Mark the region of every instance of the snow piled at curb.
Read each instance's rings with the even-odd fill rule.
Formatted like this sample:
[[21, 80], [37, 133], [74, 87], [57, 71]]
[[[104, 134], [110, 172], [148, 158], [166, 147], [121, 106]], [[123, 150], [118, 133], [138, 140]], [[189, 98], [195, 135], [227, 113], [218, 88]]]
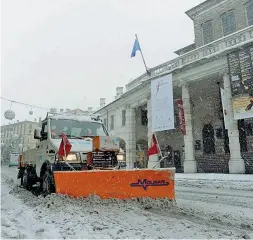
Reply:
[[176, 172], [175, 177], [176, 186], [185, 187], [209, 188], [223, 189], [240, 190], [249, 191], [253, 191], [253, 175], [251, 174], [224, 174], [206, 173], [184, 174], [177, 173]]

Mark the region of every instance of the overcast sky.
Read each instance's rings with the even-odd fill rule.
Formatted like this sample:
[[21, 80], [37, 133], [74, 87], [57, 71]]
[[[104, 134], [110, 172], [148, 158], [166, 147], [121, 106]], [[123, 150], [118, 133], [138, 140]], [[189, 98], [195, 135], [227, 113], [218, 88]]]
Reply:
[[[153, 67], [176, 57], [174, 51], [194, 42], [193, 22], [184, 12], [204, 1], [202, 0], [77, 0], [1, 0], [2, 19], [1, 86], [1, 96], [6, 98], [47, 108], [80, 108], [85, 110], [90, 106], [95, 108], [99, 106], [99, 97], [105, 97], [107, 103], [112, 101], [115, 95], [117, 86], [124, 86], [133, 79], [145, 72], [142, 60], [139, 51], [135, 58], [130, 58], [136, 32], [138, 35], [140, 44], [148, 67]], [[12, 108], [16, 114], [16, 120], [32, 120], [38, 116], [45, 117], [45, 110], [33, 109], [33, 116], [29, 115], [30, 108], [21, 105], [13, 104]], [[1, 124], [9, 123], [4, 117], [4, 112], [11, 107], [9, 102], [1, 100]]]

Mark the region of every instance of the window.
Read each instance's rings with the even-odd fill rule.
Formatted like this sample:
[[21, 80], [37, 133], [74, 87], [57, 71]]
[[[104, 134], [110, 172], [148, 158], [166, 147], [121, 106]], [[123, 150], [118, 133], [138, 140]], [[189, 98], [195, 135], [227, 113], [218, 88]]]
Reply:
[[113, 115], [109, 118], [111, 118], [110, 121], [110, 129], [114, 129], [114, 115]]
[[247, 14], [248, 24], [249, 26], [253, 25], [253, 0], [250, 0], [246, 5], [246, 10]]
[[29, 129], [32, 129], [32, 124], [29, 124]]
[[47, 122], [44, 122], [42, 125], [42, 132], [47, 133], [48, 131], [48, 127]]
[[175, 128], [179, 127], [179, 114], [176, 112], [174, 112], [174, 122]]
[[236, 31], [236, 26], [235, 15], [233, 10], [231, 10], [225, 13], [221, 16], [222, 19], [223, 33], [224, 36], [228, 35]]
[[106, 117], [103, 121], [104, 126], [107, 128], [108, 128], [107, 124], [107, 120]]
[[126, 110], [123, 110], [122, 113], [122, 126], [125, 126], [126, 124]]
[[48, 127], [47, 122], [44, 122], [42, 125], [41, 135], [43, 140], [46, 140], [47, 138]]
[[202, 24], [202, 26], [203, 40], [204, 44], [207, 44], [213, 41], [213, 32], [212, 21], [208, 21]]
[[97, 122], [93, 122], [79, 121], [68, 119], [57, 119], [59, 120], [52, 119], [51, 122], [51, 137], [53, 138], [60, 139], [62, 134], [63, 133], [64, 133], [70, 138], [80, 138], [90, 136], [107, 136], [107, 133], [105, 129], [103, 124]]
[[148, 125], [147, 110], [141, 109], [141, 123], [142, 125], [147, 126]]

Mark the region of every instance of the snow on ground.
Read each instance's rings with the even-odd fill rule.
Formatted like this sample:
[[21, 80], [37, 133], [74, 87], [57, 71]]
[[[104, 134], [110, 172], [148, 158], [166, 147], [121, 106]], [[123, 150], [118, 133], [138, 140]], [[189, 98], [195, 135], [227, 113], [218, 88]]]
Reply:
[[8, 186], [8, 179], [1, 181], [1, 237], [5, 239], [11, 238], [18, 239], [22, 239], [45, 238], [49, 238], [52, 236], [56, 238], [62, 237], [51, 225], [43, 223], [39, 221], [34, 217], [33, 210], [29, 207], [24, 205], [21, 200], [12, 195], [9, 187]]
[[177, 186], [186, 187], [208, 188], [225, 189], [253, 191], [253, 175], [251, 174], [220, 174], [210, 173], [202, 174], [204, 173], [188, 174], [181, 174], [177, 173], [176, 176], [176, 180]]
[[[231, 189], [229, 189], [228, 179], [219, 178], [219, 185], [223, 186], [222, 181], [226, 182], [227, 189], [218, 188], [211, 183], [213, 179], [207, 179], [204, 174], [198, 178], [190, 177], [183, 174], [177, 175], [175, 180], [179, 182], [176, 186], [176, 195], [177, 203], [173, 208], [173, 204], [163, 205], [159, 205], [163, 208], [150, 208], [135, 201], [102, 201], [98, 198], [74, 199], [64, 196], [55, 194], [45, 197], [36, 197], [31, 193], [17, 186], [16, 173], [16, 168], [2, 167], [1, 177], [2, 191], [2, 237], [31, 238], [59, 238], [63, 239], [68, 238], [104, 238], [117, 239], [132, 238], [145, 239], [150, 238], [154, 239], [163, 238], [234, 238], [253, 238], [253, 192]], [[229, 176], [232, 183], [240, 184], [249, 190], [247, 179], [236, 179], [231, 176]], [[201, 188], [195, 184], [204, 180], [205, 184], [200, 184]], [[189, 179], [195, 181], [193, 185]]]

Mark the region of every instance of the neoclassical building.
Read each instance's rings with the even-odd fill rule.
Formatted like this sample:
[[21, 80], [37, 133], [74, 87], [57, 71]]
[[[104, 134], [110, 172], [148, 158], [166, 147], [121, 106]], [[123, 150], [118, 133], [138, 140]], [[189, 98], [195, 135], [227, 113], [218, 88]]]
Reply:
[[[253, 54], [253, 0], [208, 0], [185, 12], [192, 19], [194, 24], [195, 42], [175, 52], [178, 57], [151, 69], [151, 75], [144, 74], [127, 84], [125, 93], [122, 87], [118, 87], [116, 91], [116, 99], [105, 106], [104, 99], [101, 99], [101, 106], [97, 113], [100, 113], [109, 132], [124, 139], [128, 167], [132, 168], [138, 158], [145, 159], [141, 166], [146, 167], [147, 151], [151, 137], [151, 80], [172, 73], [173, 79], [173, 87], [175, 119], [175, 129], [156, 133], [162, 151], [166, 146], [170, 149], [178, 172], [192, 173], [197, 172], [253, 173], [253, 118], [249, 117], [235, 120], [233, 110], [235, 106], [232, 101], [235, 94], [234, 87], [236, 82], [231, 86], [231, 79], [235, 80], [234, 75], [237, 70], [239, 78], [244, 79], [246, 70], [251, 74], [247, 81], [253, 86], [252, 64]], [[182, 99], [184, 110], [186, 126], [186, 135], [182, 135], [179, 128], [177, 99]], [[220, 88], [224, 89], [225, 95], [226, 108], [223, 112]], [[245, 69], [244, 52], [248, 54], [250, 62]], [[232, 59], [233, 56], [239, 56], [239, 59]]]

